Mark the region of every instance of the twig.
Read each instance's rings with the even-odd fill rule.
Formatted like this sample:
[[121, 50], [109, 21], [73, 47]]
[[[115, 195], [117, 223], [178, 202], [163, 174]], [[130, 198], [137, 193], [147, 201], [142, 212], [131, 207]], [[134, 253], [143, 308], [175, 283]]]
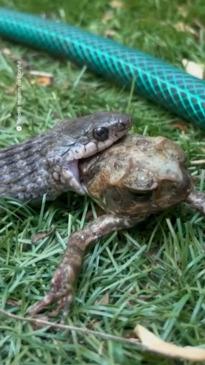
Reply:
[[84, 334], [88, 335], [92, 335], [100, 337], [106, 340], [110, 340], [123, 343], [126, 344], [134, 345], [138, 350], [144, 350], [144, 346], [140, 345], [140, 343], [138, 343], [137, 339], [133, 338], [134, 339], [129, 339], [118, 336], [112, 335], [97, 331], [88, 329], [89, 328], [83, 328], [71, 325], [67, 325], [58, 323], [56, 323], [42, 319], [27, 317], [25, 317], [13, 314], [4, 310], [0, 308], [0, 314], [1, 314], [7, 317], [12, 318], [16, 320], [28, 322], [47, 326], [59, 329], [73, 331]]

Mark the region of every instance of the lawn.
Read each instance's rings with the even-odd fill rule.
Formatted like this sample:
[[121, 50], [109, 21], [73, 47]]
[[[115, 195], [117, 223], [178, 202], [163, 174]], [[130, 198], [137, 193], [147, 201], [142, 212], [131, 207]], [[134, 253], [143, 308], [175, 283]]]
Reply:
[[[134, 327], [140, 323], [165, 339], [181, 345], [194, 345], [205, 344], [205, 241], [204, 218], [183, 204], [177, 207], [151, 218], [130, 230], [112, 234], [99, 242], [87, 253], [78, 283], [74, 306], [64, 323], [118, 336], [130, 336]], [[102, 110], [126, 111], [134, 117], [134, 132], [153, 136], [161, 135], [171, 138], [182, 146], [188, 157], [188, 166], [198, 188], [205, 191], [205, 165], [196, 165], [189, 162], [203, 158], [205, 152], [204, 131], [159, 107], [133, 94], [132, 92], [92, 74], [84, 68], [78, 68], [66, 60], [54, 58], [42, 52], [0, 39], [0, 148], [26, 139], [54, 125], [56, 120]], [[97, 0], [93, 2], [86, 0], [78, 2], [70, 1], [49, 2], [44, 0], [30, 1], [0, 0], [0, 4], [14, 9], [28, 11], [69, 22], [101, 35], [110, 35], [118, 41], [150, 53], [181, 67], [183, 58], [202, 64], [205, 58], [205, 5], [203, 0], [191, 1], [148, 0], [113, 1]], [[0, 213], [0, 295], [1, 307], [15, 314], [24, 316], [28, 307], [41, 298], [49, 286], [52, 274], [59, 263], [66, 246], [68, 236], [77, 229], [84, 226], [91, 215], [96, 216], [96, 207], [90, 199], [70, 193], [61, 199], [35, 207], [12, 201], [0, 201], [4, 209]], [[86, 364], [112, 365], [129, 364], [171, 365], [180, 363], [141, 352], [128, 344], [60, 329], [36, 328], [30, 324], [1, 315], [0, 327], [0, 364], [5, 365], [53, 365], [77, 365]], [[16, 87], [19, 58], [23, 74], [21, 87], [22, 99], [22, 131], [16, 131], [17, 110], [16, 103]], [[53, 84], [44, 85], [30, 73], [31, 69], [53, 74]], [[53, 231], [37, 243], [31, 239], [40, 231]]]

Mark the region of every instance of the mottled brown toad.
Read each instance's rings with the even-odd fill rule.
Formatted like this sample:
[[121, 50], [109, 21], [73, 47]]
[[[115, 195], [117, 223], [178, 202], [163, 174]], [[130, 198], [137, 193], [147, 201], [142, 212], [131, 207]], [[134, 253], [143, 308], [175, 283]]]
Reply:
[[92, 198], [106, 211], [105, 215], [100, 216], [81, 230], [72, 234], [69, 239], [68, 246], [62, 261], [53, 278], [50, 291], [42, 300], [32, 306], [29, 312], [33, 315], [39, 312], [52, 302], [59, 302], [59, 309], [71, 303], [73, 299], [75, 283], [83, 261], [84, 254], [88, 246], [99, 238], [113, 231], [131, 227], [150, 215], [182, 202], [188, 203], [205, 214], [205, 194], [194, 192], [192, 180], [185, 164], [185, 155], [177, 144], [163, 137], [145, 137], [137, 135], [129, 135], [101, 153], [80, 163], [80, 174], [82, 183], [87, 191], [88, 195]]

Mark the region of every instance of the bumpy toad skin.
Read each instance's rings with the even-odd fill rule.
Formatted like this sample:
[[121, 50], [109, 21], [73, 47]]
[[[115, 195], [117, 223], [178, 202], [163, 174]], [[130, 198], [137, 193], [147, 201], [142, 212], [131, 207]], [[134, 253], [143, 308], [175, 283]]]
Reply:
[[185, 167], [185, 156], [182, 150], [173, 142], [163, 137], [152, 137], [134, 136], [130, 135], [120, 143], [116, 143], [112, 148], [98, 155], [82, 164], [82, 172], [83, 180], [89, 195], [96, 200], [101, 207], [107, 211], [118, 215], [119, 216], [139, 217], [139, 211], [141, 216], [146, 216], [164, 209], [184, 200], [188, 195], [192, 187], [191, 180], [188, 172]]
[[53, 278], [51, 288], [43, 300], [35, 304], [30, 309], [30, 314], [34, 315], [41, 311], [50, 303], [58, 302], [58, 309], [67, 308], [73, 300], [75, 284], [81, 267], [85, 251], [91, 243], [113, 231], [131, 227], [151, 214], [155, 213], [184, 201], [192, 204], [197, 209], [205, 214], [205, 195], [201, 193], [194, 193], [191, 178], [185, 166], [185, 156], [183, 152], [174, 142], [162, 137], [148, 137], [129, 135], [102, 153], [80, 163], [81, 179], [87, 192], [107, 213], [99, 217], [94, 221], [90, 223], [83, 229], [72, 234], [69, 240], [67, 249], [62, 261]]

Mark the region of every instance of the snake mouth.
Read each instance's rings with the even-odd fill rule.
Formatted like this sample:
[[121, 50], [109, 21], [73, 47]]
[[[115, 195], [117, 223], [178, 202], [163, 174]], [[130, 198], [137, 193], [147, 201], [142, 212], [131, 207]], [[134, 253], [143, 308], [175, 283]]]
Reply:
[[[97, 144], [92, 141], [87, 144], [86, 146], [82, 145], [83, 146], [78, 146], [78, 151], [76, 148], [76, 155], [77, 156], [73, 155], [73, 160], [65, 162], [63, 168], [63, 177], [65, 181], [65, 185], [69, 186], [69, 189], [82, 195], [87, 194], [87, 189], [84, 180], [83, 175], [83, 171], [80, 166], [84, 161], [88, 161], [94, 159], [98, 154], [102, 152], [108, 148], [113, 144], [117, 143], [118, 139], [123, 139], [124, 135], [123, 135], [115, 141], [115, 139], [104, 141]], [[95, 150], [97, 150], [95, 154], [94, 153]]]
[[79, 194], [84, 195], [86, 192], [86, 190], [84, 186], [81, 181], [79, 165], [79, 160], [72, 160], [74, 161], [70, 161], [64, 167], [62, 171], [62, 181], [65, 186], [66, 191], [67, 191], [67, 188], [66, 187], [69, 186], [69, 190], [76, 192]]

